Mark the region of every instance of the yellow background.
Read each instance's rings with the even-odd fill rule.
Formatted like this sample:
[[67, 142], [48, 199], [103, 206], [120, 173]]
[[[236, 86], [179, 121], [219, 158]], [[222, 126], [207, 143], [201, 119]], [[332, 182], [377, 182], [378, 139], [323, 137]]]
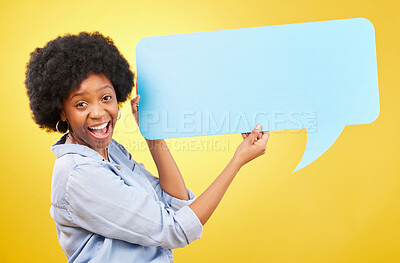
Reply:
[[[400, 21], [398, 0], [362, 0], [234, 1], [203, 0], [199, 1], [157, 1], [153, 0], [131, 1], [30, 1], [26, 0], [6, 1], [0, 2], [0, 117], [0, 148], [1, 171], [0, 194], [0, 262], [67, 262], [58, 243], [54, 224], [49, 214], [52, 165], [55, 159], [49, 148], [58, 138], [59, 134], [47, 134], [38, 128], [31, 119], [24, 84], [25, 65], [32, 50], [61, 34], [97, 30], [111, 37], [135, 70], [135, 45], [142, 38], [148, 36], [284, 24], [361, 17], [368, 18], [375, 26], [376, 36], [381, 112], [379, 118], [370, 125], [347, 126], [333, 146], [321, 158], [295, 174], [291, 173], [301, 158], [306, 142], [306, 134], [303, 130], [272, 132], [267, 154], [244, 167], [240, 172], [209, 222], [205, 226], [202, 238], [185, 248], [175, 250], [175, 262], [271, 262], [275, 263], [400, 262], [400, 160], [399, 119]], [[240, 134], [208, 137], [208, 139], [226, 142], [227, 148], [218, 151], [185, 149], [176, 146], [172, 151], [189, 188], [199, 195], [223, 169], [241, 140]], [[132, 144], [143, 140], [129, 117], [129, 109], [126, 104], [123, 109], [124, 123], [120, 122], [114, 138], [131, 145], [130, 150], [136, 160], [144, 163], [149, 170], [156, 174], [156, 169], [147, 150]], [[251, 92], [251, 87], [246, 87], [242, 92]]]

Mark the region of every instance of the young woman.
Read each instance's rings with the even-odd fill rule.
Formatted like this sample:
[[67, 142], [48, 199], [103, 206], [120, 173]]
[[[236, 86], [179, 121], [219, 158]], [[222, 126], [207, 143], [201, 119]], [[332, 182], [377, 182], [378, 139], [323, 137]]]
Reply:
[[[33, 52], [27, 66], [25, 82], [35, 122], [44, 130], [65, 133], [51, 148], [57, 158], [54, 165], [51, 194], [51, 215], [56, 224], [59, 243], [70, 262], [173, 262], [172, 249], [185, 246], [201, 236], [203, 227], [219, 203], [230, 184], [242, 166], [253, 159], [265, 153], [269, 133], [260, 131], [259, 125], [249, 134], [242, 134], [244, 140], [238, 147], [233, 157], [224, 170], [208, 188], [196, 199], [193, 193], [186, 188], [184, 181], [175, 162], [163, 140], [146, 140], [158, 170], [158, 178], [150, 174], [143, 165], [136, 162], [123, 146], [112, 139], [113, 131], [118, 119], [120, 104], [126, 101], [134, 85], [134, 76], [125, 58], [121, 55], [111, 39], [97, 32], [91, 33], [83, 32], [77, 35], [66, 35], [50, 41], [42, 48], [38, 48]], [[132, 112], [137, 122], [139, 95], [131, 101]]]

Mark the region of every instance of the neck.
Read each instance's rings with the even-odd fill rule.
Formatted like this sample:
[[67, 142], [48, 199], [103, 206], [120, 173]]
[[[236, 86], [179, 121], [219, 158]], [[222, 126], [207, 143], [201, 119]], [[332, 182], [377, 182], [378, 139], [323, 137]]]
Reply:
[[107, 148], [95, 149], [94, 149], [86, 144], [85, 143], [81, 143], [76, 139], [75, 138], [72, 132], [68, 132], [70, 133], [68, 134], [65, 143], [68, 144], [77, 144], [84, 145], [92, 149], [100, 154], [104, 159], [105, 160], [109, 161], [107, 150]]

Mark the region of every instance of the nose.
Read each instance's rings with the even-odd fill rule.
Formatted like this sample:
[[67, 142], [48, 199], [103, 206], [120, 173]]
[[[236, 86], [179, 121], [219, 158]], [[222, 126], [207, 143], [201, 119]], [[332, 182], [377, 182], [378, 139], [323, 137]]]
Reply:
[[93, 119], [102, 119], [104, 116], [106, 111], [105, 110], [103, 106], [99, 103], [96, 103], [92, 105], [91, 110], [89, 114], [89, 117]]

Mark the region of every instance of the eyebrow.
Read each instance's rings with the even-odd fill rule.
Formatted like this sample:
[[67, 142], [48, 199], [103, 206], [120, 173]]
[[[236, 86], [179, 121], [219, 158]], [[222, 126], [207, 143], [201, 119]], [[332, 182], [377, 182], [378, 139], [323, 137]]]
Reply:
[[[76, 93], [72, 95], [70, 99], [72, 100], [74, 97], [78, 96], [82, 96], [88, 93], [86, 92], [78, 92], [80, 93]], [[107, 88], [113, 88], [109, 85], [106, 85], [101, 87], [96, 91], [100, 91]]]

